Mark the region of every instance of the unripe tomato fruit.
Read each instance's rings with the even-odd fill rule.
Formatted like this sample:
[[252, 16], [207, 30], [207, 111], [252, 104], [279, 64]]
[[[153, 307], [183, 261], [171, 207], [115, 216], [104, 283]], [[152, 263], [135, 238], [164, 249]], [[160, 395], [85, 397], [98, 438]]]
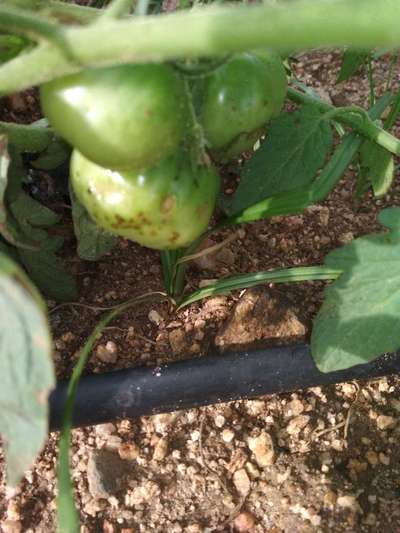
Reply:
[[287, 79], [284, 67], [280, 56], [273, 52], [264, 50], [259, 52], [237, 54], [207, 77], [202, 84], [202, 102], [200, 106], [200, 118], [209, 147], [212, 151], [231, 157], [251, 148], [262, 133], [262, 129], [269, 120], [277, 116], [281, 111], [287, 91]]
[[219, 188], [219, 179], [214, 170], [204, 166], [198, 167], [194, 173], [189, 160], [183, 152], [176, 153], [155, 166], [141, 171], [118, 171], [105, 169], [88, 160], [75, 149], [71, 161], [71, 178], [74, 191], [79, 200], [86, 208], [90, 215], [99, 226], [110, 232], [135, 241], [144, 246], [157, 249], [175, 249], [189, 245], [206, 230], [215, 205], [216, 198]]
[[120, 169], [145, 168], [163, 159], [175, 151], [183, 136], [187, 123], [187, 98], [182, 80], [170, 66], [161, 64], [125, 65], [108, 68], [90, 69], [77, 74], [54, 80], [42, 86], [40, 90], [43, 113], [57, 132], [89, 159], [106, 168]]

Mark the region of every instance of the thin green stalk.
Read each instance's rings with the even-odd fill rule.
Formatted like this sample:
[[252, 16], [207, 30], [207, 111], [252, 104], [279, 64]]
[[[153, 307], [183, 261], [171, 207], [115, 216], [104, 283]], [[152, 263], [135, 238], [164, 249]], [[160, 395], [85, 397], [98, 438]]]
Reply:
[[29, 10], [42, 15], [56, 18], [63, 22], [68, 22], [89, 23], [95, 20], [103, 11], [95, 8], [57, 0], [8, 0], [7, 3], [12, 6], [21, 8], [25, 10]]
[[[88, 66], [138, 62], [165, 61], [218, 55], [263, 47], [279, 49], [303, 49], [327, 46], [386, 47], [397, 47], [400, 43], [400, 2], [396, 0], [382, 0], [380, 7], [376, 10], [376, 0], [364, 0], [360, 10], [360, 0], [333, 0], [322, 2], [311, 0], [299, 0], [294, 2], [271, 5], [249, 5], [205, 6], [192, 11], [179, 11], [174, 13], [143, 17], [135, 17], [109, 21], [100, 27], [95, 25], [65, 28], [64, 39], [76, 62], [71, 62], [55, 47], [45, 43], [34, 50], [7, 63], [0, 68], [0, 85], [2, 94], [18, 91], [82, 69]], [[0, 11], [0, 15], [7, 11], [3, 6]]]
[[233, 291], [251, 287], [267, 283], [282, 283], [312, 281], [319, 281], [336, 279], [343, 271], [323, 266], [315, 266], [313, 267], [300, 267], [280, 269], [264, 272], [260, 272], [240, 275], [220, 280], [194, 292], [181, 301], [178, 310], [194, 302], [204, 298]]
[[65, 53], [68, 49], [63, 34], [63, 27], [57, 23], [47, 20], [32, 13], [23, 11], [9, 6], [0, 5], [0, 28], [10, 33], [14, 32], [26, 36], [31, 39], [41, 41], [47, 41], [63, 51]]
[[163, 277], [164, 286], [166, 291], [169, 296], [173, 296], [173, 281], [175, 265], [176, 255], [176, 251], [165, 250], [160, 251], [160, 255]]
[[112, 1], [103, 12], [99, 19], [98, 18], [98, 23], [102, 23], [107, 20], [117, 19], [130, 12], [133, 2], [133, 0], [112, 0]]
[[71, 480], [69, 464], [69, 454], [73, 415], [73, 407], [79, 380], [90, 355], [94, 344], [110, 321], [123, 311], [138, 304], [156, 298], [166, 298], [166, 294], [155, 292], [138, 297], [118, 306], [102, 318], [96, 326], [80, 352], [78, 361], [74, 368], [68, 385], [67, 394], [66, 405], [63, 417], [63, 424], [59, 444], [59, 458], [57, 471], [58, 479], [57, 513], [58, 523], [58, 529], [60, 533], [77, 533], [79, 530], [79, 520], [74, 501], [72, 480]]
[[389, 114], [384, 123], [384, 128], [387, 130], [391, 130], [394, 126], [396, 122], [397, 117], [400, 112], [400, 88], [399, 88], [396, 95], [391, 109]]
[[386, 85], [386, 91], [390, 90], [391, 83], [393, 78], [394, 68], [399, 58], [399, 52], [397, 51], [398, 52], [393, 52], [392, 55], [389, 70], [388, 77]]
[[148, 12], [150, 1], [151, 0], [138, 0], [135, 11], [135, 15], [138, 16], [146, 16]]
[[367, 67], [368, 65], [368, 76], [370, 93], [369, 100], [369, 107], [371, 107], [376, 104], [375, 103], [376, 99], [375, 92], [375, 83], [373, 75], [373, 66], [372, 59], [371, 55], [369, 55], [368, 60]]

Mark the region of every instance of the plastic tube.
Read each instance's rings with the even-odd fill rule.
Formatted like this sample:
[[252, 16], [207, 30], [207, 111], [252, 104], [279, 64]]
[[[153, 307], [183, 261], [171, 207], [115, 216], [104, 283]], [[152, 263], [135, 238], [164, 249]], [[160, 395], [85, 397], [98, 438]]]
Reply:
[[[143, 367], [85, 376], [81, 379], [77, 392], [74, 410], [74, 427], [92, 425], [128, 418], [202, 406], [246, 398], [252, 398], [267, 394], [278, 393], [315, 386], [325, 385], [357, 379], [367, 379], [400, 372], [400, 354], [385, 355], [371, 363], [360, 365], [344, 370], [325, 374], [318, 371], [312, 359], [309, 346], [303, 345], [292, 345], [248, 352], [232, 353], [182, 361], [164, 365], [159, 367]], [[50, 397], [50, 430], [58, 430], [61, 426], [66, 394], [67, 382], [60, 382]]]

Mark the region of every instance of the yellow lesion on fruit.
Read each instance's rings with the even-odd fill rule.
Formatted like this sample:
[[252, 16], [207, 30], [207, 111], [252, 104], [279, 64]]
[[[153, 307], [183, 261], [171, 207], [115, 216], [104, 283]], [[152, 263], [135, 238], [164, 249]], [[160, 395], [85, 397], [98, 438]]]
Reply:
[[162, 213], [166, 214], [168, 213], [175, 208], [176, 204], [176, 197], [173, 195], [167, 195], [162, 199], [160, 207]]

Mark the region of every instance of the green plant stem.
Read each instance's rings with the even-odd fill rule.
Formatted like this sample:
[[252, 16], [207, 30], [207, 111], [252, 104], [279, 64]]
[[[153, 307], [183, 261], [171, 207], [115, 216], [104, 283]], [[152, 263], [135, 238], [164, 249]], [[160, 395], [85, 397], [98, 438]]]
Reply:
[[376, 99], [375, 92], [375, 83], [373, 73], [373, 66], [372, 59], [371, 55], [369, 55], [368, 60], [368, 76], [370, 93], [369, 100], [369, 107], [372, 107], [375, 103]]
[[137, 3], [135, 11], [135, 16], [146, 16], [148, 12], [150, 1], [151, 0], [138, 0]]
[[315, 266], [313, 267], [300, 267], [281, 269], [264, 272], [260, 272], [240, 275], [220, 280], [194, 292], [182, 300], [177, 310], [194, 302], [204, 298], [237, 290], [247, 288], [266, 283], [282, 283], [312, 281], [319, 281], [336, 279], [343, 271], [323, 266]]
[[7, 4], [26, 10], [34, 11], [46, 16], [53, 17], [65, 22], [72, 22], [89, 23], [96, 19], [102, 12], [102, 10], [86, 6], [79, 5], [57, 0], [8, 0]]
[[112, 0], [108, 7], [104, 10], [98, 21], [102, 23], [107, 20], [117, 19], [124, 15], [128, 13], [132, 6], [134, 0]]
[[59, 487], [57, 501], [58, 529], [60, 533], [75, 533], [79, 531], [79, 522], [74, 503], [73, 490], [69, 467], [69, 452], [72, 427], [74, 401], [80, 377], [91, 353], [92, 347], [110, 321], [125, 310], [146, 301], [157, 298], [166, 298], [165, 294], [155, 292], [140, 296], [118, 306], [103, 317], [96, 326], [80, 352], [78, 361], [73, 370], [68, 386], [66, 404], [63, 417], [63, 425], [60, 437], [59, 446], [59, 459], [57, 473]]
[[59, 48], [65, 51], [66, 45], [63, 36], [63, 27], [56, 23], [47, 20], [34, 14], [11, 7], [0, 5], [0, 28], [10, 33], [16, 33], [24, 35], [31, 39], [40, 41], [44, 40], [54, 44]]
[[[168, 14], [112, 20], [101, 26], [66, 27], [64, 37], [75, 63], [71, 62], [55, 47], [44, 43], [29, 54], [25, 54], [6, 64], [0, 70], [0, 85], [2, 94], [18, 91], [76, 71], [90, 65], [173, 60], [218, 55], [262, 47], [281, 49], [304, 49], [323, 46], [394, 47], [400, 44], [400, 2], [396, 0], [382, 0], [379, 9], [376, 8], [376, 0], [364, 0], [360, 10], [360, 0], [335, 0], [320, 2], [313, 0], [301, 0], [294, 2], [271, 5], [251, 5], [205, 6], [192, 11], [182, 11]], [[2, 7], [3, 14], [8, 9]]]
[[49, 144], [55, 139], [55, 134], [53, 130], [49, 128], [37, 125], [27, 125], [4, 122], [0, 121], [0, 134], [4, 134], [8, 137], [8, 142], [16, 148], [20, 152], [30, 152], [32, 153], [41, 152], [46, 149]]
[[392, 129], [396, 122], [397, 117], [400, 112], [400, 89], [398, 89], [397, 93], [394, 100], [392, 107], [389, 114], [384, 123], [384, 128], [388, 130]]
[[395, 155], [400, 155], [400, 141], [395, 137], [372, 121], [368, 116], [366, 111], [361, 108], [355, 107], [341, 108], [337, 108], [314, 97], [292, 88], [288, 88], [288, 97], [293, 101], [300, 104], [311, 104], [317, 106], [322, 112], [326, 113], [326, 117], [351, 127], [356, 131], [368, 139], [375, 142]]

